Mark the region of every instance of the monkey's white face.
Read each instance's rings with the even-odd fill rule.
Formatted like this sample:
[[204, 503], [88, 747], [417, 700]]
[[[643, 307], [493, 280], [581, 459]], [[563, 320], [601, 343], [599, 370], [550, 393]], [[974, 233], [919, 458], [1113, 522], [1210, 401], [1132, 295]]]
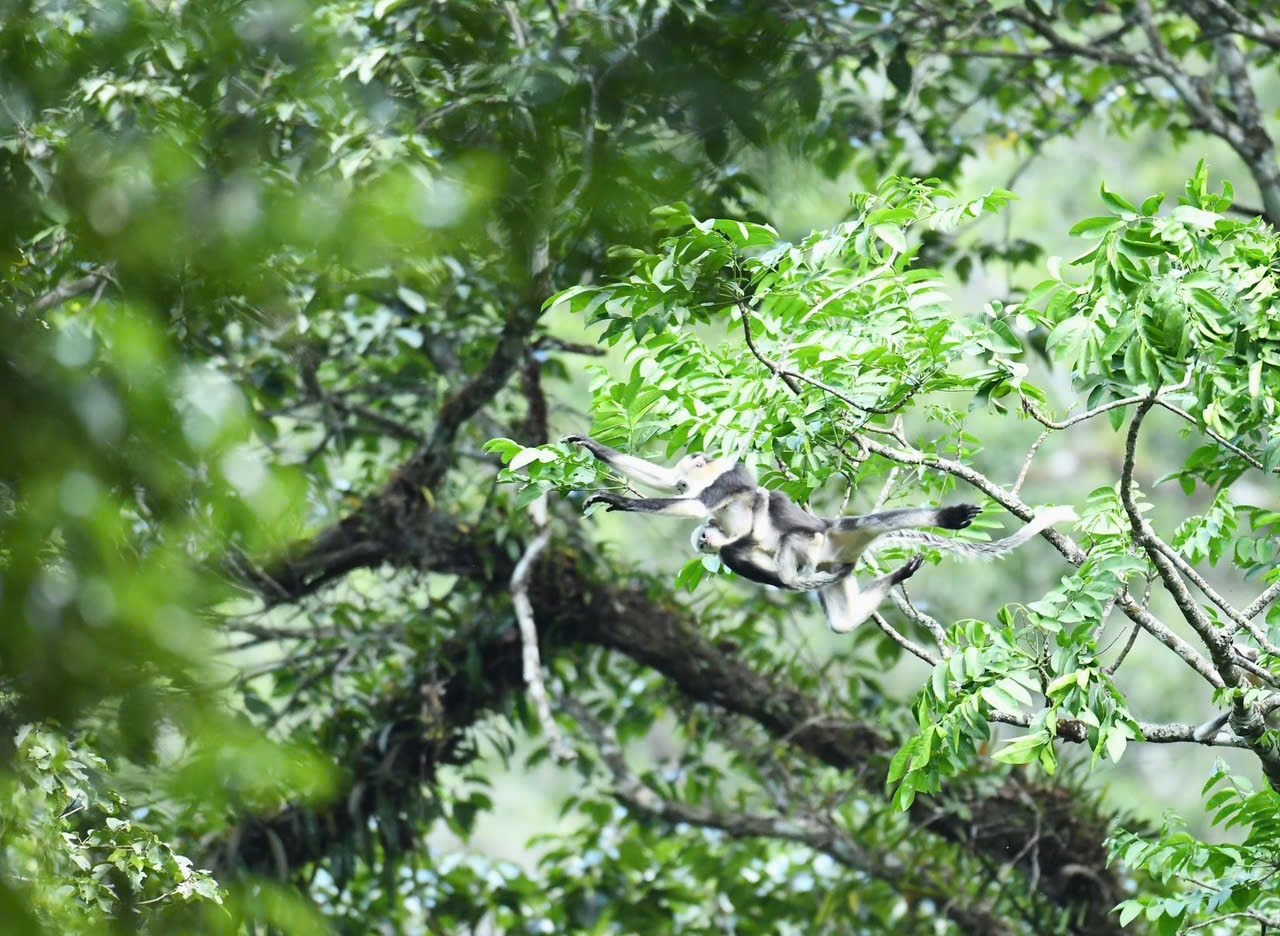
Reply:
[[688, 496], [695, 496], [715, 481], [719, 476], [732, 467], [733, 459], [710, 459], [703, 452], [685, 456], [676, 465], [674, 471], [677, 477], [676, 489], [678, 493]]
[[710, 554], [716, 554], [728, 541], [728, 537], [713, 523], [705, 523], [692, 531], [691, 542], [695, 551]]

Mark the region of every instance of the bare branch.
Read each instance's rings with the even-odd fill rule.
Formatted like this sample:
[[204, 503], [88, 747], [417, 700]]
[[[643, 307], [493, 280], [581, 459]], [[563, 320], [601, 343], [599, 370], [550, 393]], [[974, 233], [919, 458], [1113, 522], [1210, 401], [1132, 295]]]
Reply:
[[1020, 491], [1029, 473], [1033, 461], [1040, 448], [1047, 439], [1053, 430], [1047, 427], [1040, 435], [1030, 448], [1015, 482], [1010, 492], [1016, 496]]
[[93, 292], [111, 279], [112, 266], [107, 266], [76, 280], [64, 282], [36, 300], [28, 306], [28, 312], [36, 314], [44, 313], [76, 297]]
[[934, 666], [938, 663], [939, 659], [903, 635], [890, 625], [879, 612], [873, 612], [872, 619], [879, 628], [896, 643], [930, 666]]
[[1139, 403], [1148, 398], [1143, 394], [1111, 401], [1057, 423], [1041, 414], [1028, 397], [1022, 396], [1022, 404], [1024, 411], [1050, 430], [1063, 430], [1082, 422], [1114, 409]]
[[528, 595], [528, 579], [531, 569], [550, 540], [550, 531], [547, 525], [547, 495], [543, 494], [530, 505], [530, 513], [539, 532], [526, 548], [513, 573], [510, 584], [513, 603], [520, 629], [522, 644], [523, 677], [535, 704], [535, 710], [553, 756], [558, 762], [567, 763], [575, 759], [576, 753], [564, 742], [553, 717], [543, 676], [538, 647], [538, 637], [533, 608]]
[[576, 699], [566, 698], [563, 705], [590, 737], [612, 777], [613, 795], [631, 810], [656, 817], [669, 823], [716, 829], [735, 839], [766, 838], [792, 842], [829, 856], [839, 864], [889, 884], [901, 891], [905, 887], [936, 902], [941, 913], [966, 931], [999, 934], [1012, 932], [1003, 919], [984, 909], [963, 904], [961, 890], [950, 882], [933, 882], [928, 871], [919, 867], [907, 868], [896, 856], [870, 853], [828, 818], [811, 815], [766, 814], [716, 810], [665, 798], [644, 783], [628, 766], [622, 749], [614, 733], [602, 724]]
[[1141, 629], [1140, 625], [1136, 624], [1129, 631], [1129, 635], [1126, 643], [1114, 661], [1103, 668], [1103, 672], [1112, 677], [1118, 670], [1135, 644], [1137, 635]]
[[1266, 218], [1273, 223], [1280, 221], [1280, 168], [1277, 164], [1275, 146], [1266, 126], [1245, 60], [1234, 35], [1218, 29], [1219, 23], [1238, 24], [1244, 17], [1223, 15], [1221, 10], [1209, 11], [1204, 4], [1193, 4], [1201, 30], [1212, 37], [1213, 46], [1225, 76], [1233, 110], [1229, 117], [1235, 133], [1224, 136], [1245, 162], [1259, 188]]
[[1143, 420], [1154, 404], [1153, 398], [1140, 403], [1132, 418], [1126, 440], [1124, 461], [1121, 475], [1120, 494], [1135, 538], [1144, 549], [1164, 584], [1187, 622], [1197, 634], [1208, 650], [1216, 668], [1227, 686], [1239, 685], [1230, 639], [1223, 630], [1218, 629], [1194, 600], [1174, 565], [1166, 555], [1172, 550], [1158, 537], [1142, 515], [1133, 496], [1133, 477], [1137, 441]]
[[[1246, 741], [1233, 735], [1224, 735], [1209, 742], [1202, 742], [1194, 736], [1198, 726], [1182, 723], [1153, 723], [1141, 722], [1139, 726], [1146, 742], [1164, 744], [1187, 743], [1210, 743], [1214, 746], [1244, 748], [1249, 747]], [[1078, 720], [1059, 720], [1056, 737], [1061, 740], [1083, 744], [1088, 738], [1088, 725]], [[1024, 713], [1010, 713], [999, 710], [991, 710], [987, 716], [989, 721], [1026, 728], [1031, 725], [1032, 717]]]
[[1280, 581], [1277, 581], [1266, 589], [1249, 605], [1241, 612], [1242, 616], [1251, 620], [1259, 615], [1273, 601], [1280, 596]]
[[1228, 602], [1174, 549], [1158, 537], [1154, 537], [1156, 546], [1172, 564], [1221, 610], [1232, 620], [1235, 626], [1224, 631], [1229, 637], [1240, 628], [1246, 629], [1263, 650], [1280, 658], [1280, 647], [1276, 647], [1268, 638], [1265, 632]]

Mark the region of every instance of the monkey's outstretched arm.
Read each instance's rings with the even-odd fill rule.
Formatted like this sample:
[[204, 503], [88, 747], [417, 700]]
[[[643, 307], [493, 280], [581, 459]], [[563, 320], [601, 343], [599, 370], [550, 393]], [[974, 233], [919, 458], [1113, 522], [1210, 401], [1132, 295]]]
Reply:
[[598, 492], [589, 496], [584, 502], [584, 509], [596, 503], [607, 503], [609, 511], [617, 510], [698, 519], [705, 519], [711, 514], [705, 504], [699, 498], [630, 498], [606, 492]]
[[630, 479], [656, 489], [677, 491], [683, 478], [673, 469], [664, 467], [633, 456], [623, 454], [584, 435], [572, 434], [564, 437], [563, 442], [580, 445], [585, 448], [596, 458]]

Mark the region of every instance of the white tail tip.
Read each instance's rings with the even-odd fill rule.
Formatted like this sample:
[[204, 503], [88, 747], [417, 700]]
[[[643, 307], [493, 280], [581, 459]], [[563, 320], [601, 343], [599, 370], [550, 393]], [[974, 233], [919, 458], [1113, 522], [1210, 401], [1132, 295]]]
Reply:
[[1076, 511], [1071, 505], [1062, 505], [1044, 509], [1036, 514], [1034, 520], [1046, 527], [1059, 523], [1074, 522], [1080, 519]]

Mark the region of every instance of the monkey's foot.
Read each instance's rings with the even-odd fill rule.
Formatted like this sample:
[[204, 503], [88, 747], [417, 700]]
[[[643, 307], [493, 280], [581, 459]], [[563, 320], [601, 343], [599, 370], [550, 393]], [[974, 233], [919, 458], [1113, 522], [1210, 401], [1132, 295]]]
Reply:
[[968, 527], [978, 515], [982, 512], [982, 508], [972, 504], [962, 504], [941, 508], [938, 512], [938, 526], [945, 529], [962, 529]]
[[904, 565], [894, 572], [892, 580], [894, 584], [898, 584], [906, 580], [915, 574], [921, 567], [925, 559], [922, 554], [917, 554], [908, 559]]

